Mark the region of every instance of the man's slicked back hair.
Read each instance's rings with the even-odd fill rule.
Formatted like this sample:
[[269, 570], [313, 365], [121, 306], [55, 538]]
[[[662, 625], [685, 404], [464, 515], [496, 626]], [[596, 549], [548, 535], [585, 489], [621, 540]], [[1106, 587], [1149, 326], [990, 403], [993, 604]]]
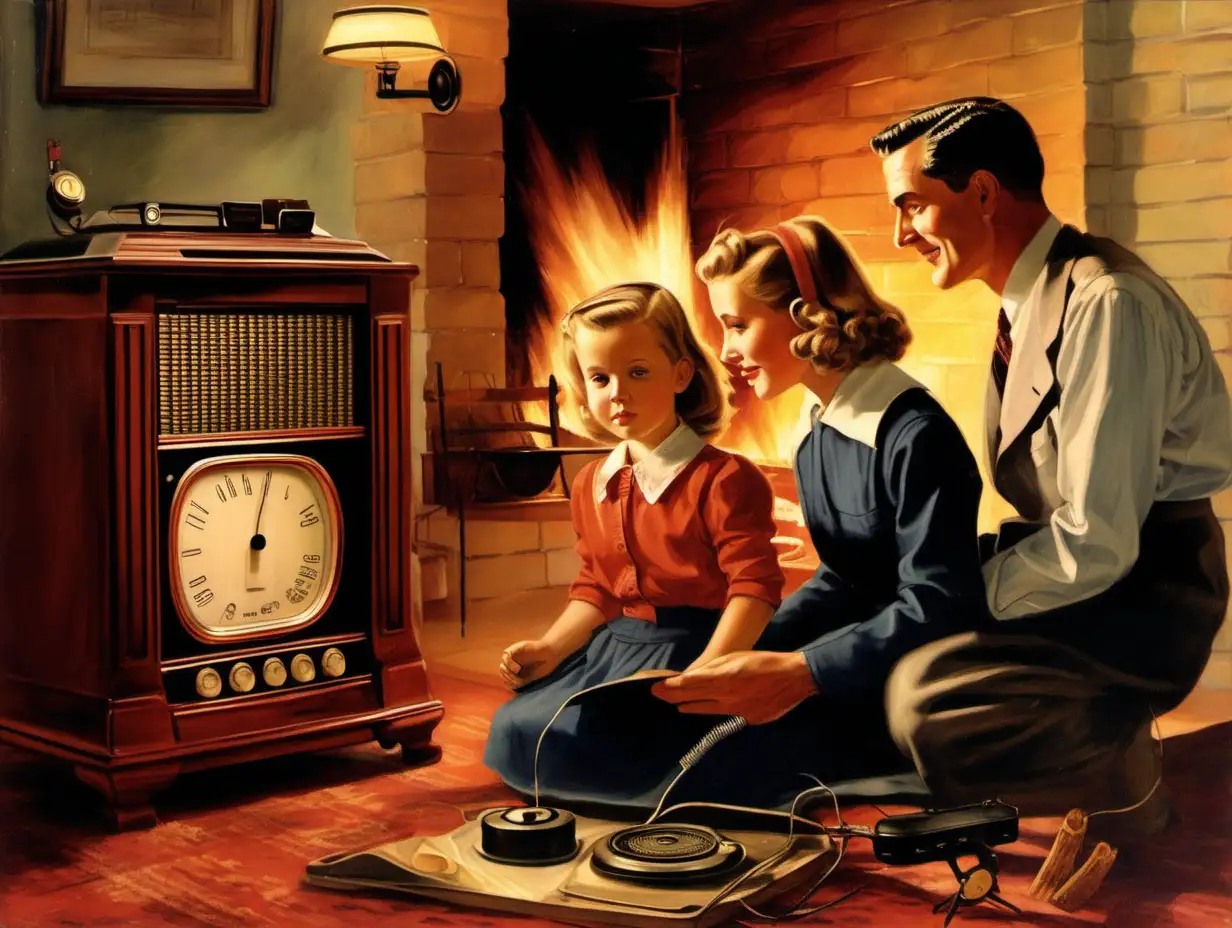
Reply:
[[871, 139], [870, 145], [877, 154], [885, 156], [923, 137], [925, 141], [925, 155], [922, 171], [925, 176], [943, 181], [956, 193], [966, 189], [973, 173], [981, 169], [992, 173], [1001, 185], [1019, 198], [1041, 201], [1044, 163], [1035, 135], [1028, 122], [1018, 110], [997, 98], [976, 96], [951, 100], [919, 110], [883, 130]]

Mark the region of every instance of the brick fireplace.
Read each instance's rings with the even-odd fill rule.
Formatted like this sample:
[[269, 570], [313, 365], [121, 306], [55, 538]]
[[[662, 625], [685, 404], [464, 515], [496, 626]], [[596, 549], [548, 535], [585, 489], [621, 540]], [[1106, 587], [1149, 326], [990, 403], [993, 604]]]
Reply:
[[[564, 162], [589, 136], [608, 157], [612, 179], [634, 212], [643, 205], [635, 177], [650, 170], [674, 124], [686, 156], [688, 254], [697, 255], [720, 223], [755, 226], [805, 212], [819, 214], [845, 234], [878, 288], [906, 312], [917, 337], [902, 365], [937, 393], [975, 448], [980, 443], [985, 375], [994, 334], [996, 297], [970, 284], [942, 295], [933, 289], [924, 266], [895, 251], [890, 240], [891, 214], [868, 137], [915, 107], [953, 96], [986, 92], [1010, 100], [1032, 120], [1048, 163], [1044, 194], [1059, 218], [1134, 247], [1179, 289], [1199, 315], [1230, 379], [1232, 182], [1232, 4], [1222, 0], [855, 0], [590, 3], [536, 0], [441, 0], [430, 7], [463, 75], [463, 103], [445, 117], [365, 96], [366, 112], [353, 130], [358, 236], [424, 270], [415, 297], [414, 355], [426, 379], [432, 363], [481, 372], [498, 384], [527, 377], [520, 350], [547, 307], [528, 230], [526, 120], [531, 118]], [[500, 596], [526, 587], [567, 584], [575, 568], [568, 522], [470, 524], [468, 581], [472, 598]], [[454, 577], [457, 539], [454, 519], [421, 506], [419, 536], [428, 614], [456, 614]], [[1228, 623], [1206, 679], [1232, 687], [1232, 625]], [[989, 529], [1010, 510], [994, 493], [984, 495], [981, 526]], [[1216, 502], [1232, 552], [1232, 494]], [[426, 451], [423, 407], [415, 409], [417, 451]], [[633, 146], [614, 159], [612, 145], [621, 136]]]

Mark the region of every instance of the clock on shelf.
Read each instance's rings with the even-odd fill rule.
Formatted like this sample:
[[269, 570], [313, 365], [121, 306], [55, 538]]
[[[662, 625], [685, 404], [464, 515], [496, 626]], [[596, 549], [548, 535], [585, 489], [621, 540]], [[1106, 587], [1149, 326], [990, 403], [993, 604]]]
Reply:
[[154, 824], [153, 796], [182, 772], [374, 740], [417, 764], [440, 756], [430, 738], [444, 711], [431, 693], [412, 623], [409, 314], [415, 267], [395, 263], [362, 243], [317, 236], [278, 237], [222, 232], [120, 231], [68, 237], [0, 261], [0, 487], [0, 726], [0, 739], [63, 759], [103, 795], [114, 827]]

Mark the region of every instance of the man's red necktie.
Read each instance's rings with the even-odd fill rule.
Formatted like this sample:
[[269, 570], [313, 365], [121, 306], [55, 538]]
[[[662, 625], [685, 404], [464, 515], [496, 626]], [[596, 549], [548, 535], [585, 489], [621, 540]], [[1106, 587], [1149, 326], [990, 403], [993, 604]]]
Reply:
[[1010, 322], [1003, 306], [998, 316], [998, 330], [994, 355], [992, 361], [992, 372], [999, 396], [1003, 396], [1008, 369], [1013, 347], [1010, 335]]

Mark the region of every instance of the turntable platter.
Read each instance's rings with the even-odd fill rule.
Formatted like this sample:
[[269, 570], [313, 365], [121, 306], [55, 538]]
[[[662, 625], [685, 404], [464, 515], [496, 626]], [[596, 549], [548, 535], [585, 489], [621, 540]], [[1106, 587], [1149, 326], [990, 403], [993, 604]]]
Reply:
[[591, 860], [595, 869], [609, 876], [632, 881], [684, 881], [708, 878], [726, 873], [744, 861], [745, 853], [743, 846], [704, 826], [676, 824], [650, 824], [625, 828], [596, 843]]

